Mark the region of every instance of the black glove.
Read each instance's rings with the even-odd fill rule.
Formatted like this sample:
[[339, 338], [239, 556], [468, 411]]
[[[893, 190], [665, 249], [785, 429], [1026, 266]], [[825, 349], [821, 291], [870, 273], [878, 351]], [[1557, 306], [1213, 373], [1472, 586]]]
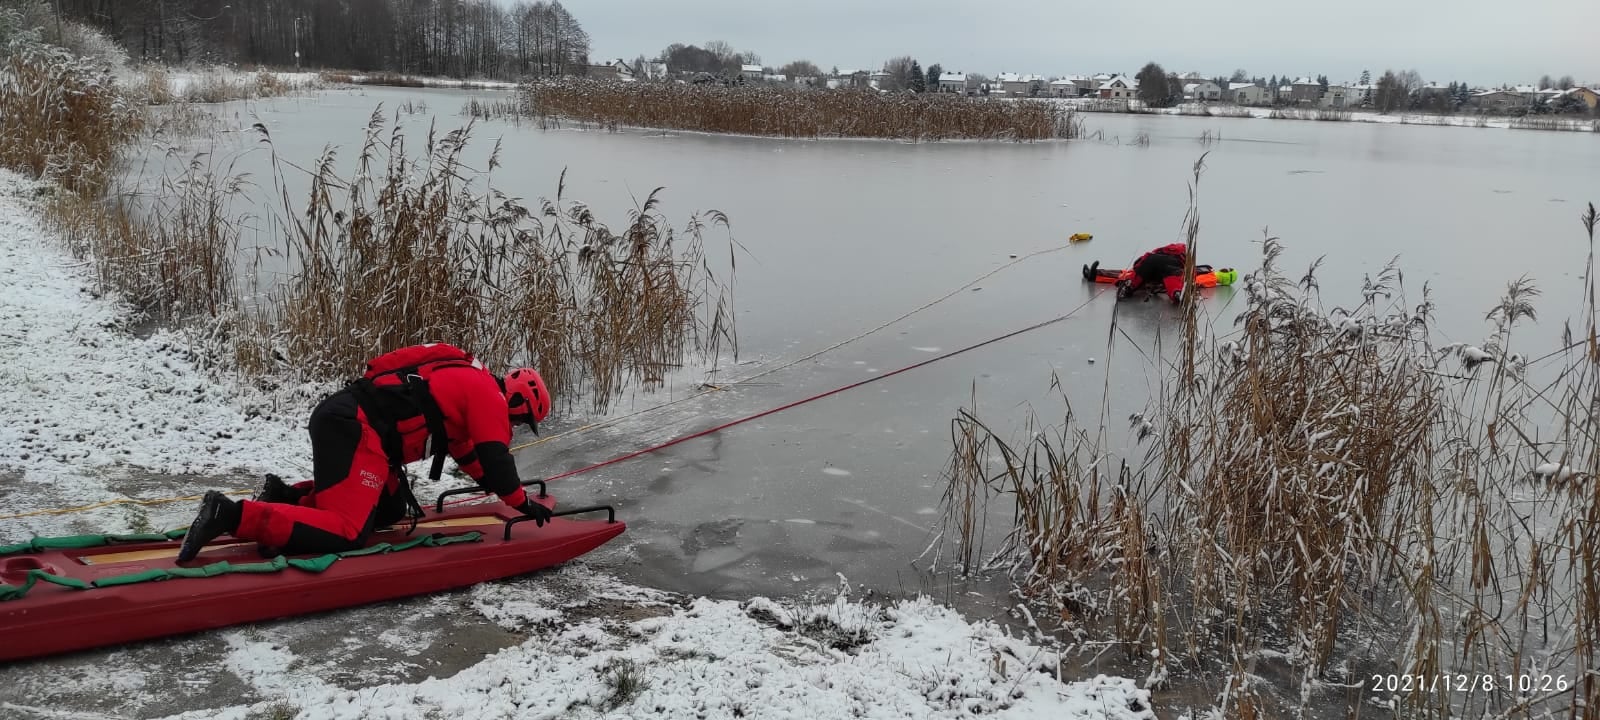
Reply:
[[550, 509], [543, 505], [537, 502], [532, 496], [526, 498], [524, 502], [514, 508], [525, 516], [532, 518], [537, 527], [541, 527], [552, 519], [552, 513]]

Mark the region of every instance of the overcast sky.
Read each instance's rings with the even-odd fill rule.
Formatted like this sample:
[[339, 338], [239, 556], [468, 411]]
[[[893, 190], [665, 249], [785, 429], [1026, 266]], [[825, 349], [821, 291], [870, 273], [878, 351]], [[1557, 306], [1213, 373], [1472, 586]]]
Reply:
[[774, 3], [745, 0], [562, 0], [591, 36], [594, 59], [653, 57], [672, 42], [698, 44], [723, 39], [738, 49], [756, 52], [769, 67], [804, 57], [828, 69], [876, 69], [892, 55], [913, 55], [925, 65], [938, 61], [948, 70], [994, 74], [1002, 71], [1051, 75], [1133, 72], [1150, 59], [1172, 72], [1198, 71], [1208, 76], [1244, 68], [1253, 76], [1326, 74], [1333, 83], [1356, 79], [1362, 70], [1415, 69], [1429, 82], [1532, 83], [1543, 74], [1575, 76], [1579, 82], [1600, 82], [1600, 0], [1337, 0], [1312, 3], [1293, 0], [1098, 0], [921, 0], [917, 1], [831, 0]]

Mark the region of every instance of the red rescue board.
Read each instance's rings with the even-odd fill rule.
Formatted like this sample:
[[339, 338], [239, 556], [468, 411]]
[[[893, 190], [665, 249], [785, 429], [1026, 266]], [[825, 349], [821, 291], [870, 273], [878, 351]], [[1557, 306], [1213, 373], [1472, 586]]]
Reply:
[[[200, 578], [179, 578], [81, 590], [40, 581], [22, 598], [0, 602], [0, 662], [23, 659], [287, 617], [436, 592], [519, 575], [564, 563], [594, 550], [625, 531], [625, 524], [609, 516], [582, 520], [557, 517], [539, 528], [532, 522], [505, 523], [521, 514], [497, 502], [434, 511], [431, 507], [412, 535], [403, 526], [376, 532], [369, 546], [384, 542], [399, 544], [426, 534], [455, 535], [476, 531], [484, 534], [480, 541], [342, 558], [320, 573], [291, 568], [271, 573], [239, 573]], [[85, 581], [174, 567], [180, 542], [175, 540], [35, 552], [0, 558], [0, 582], [20, 586], [33, 568]], [[190, 567], [225, 561], [238, 564], [263, 562], [255, 544], [224, 536], [208, 545]], [[553, 497], [539, 500], [552, 507]]]

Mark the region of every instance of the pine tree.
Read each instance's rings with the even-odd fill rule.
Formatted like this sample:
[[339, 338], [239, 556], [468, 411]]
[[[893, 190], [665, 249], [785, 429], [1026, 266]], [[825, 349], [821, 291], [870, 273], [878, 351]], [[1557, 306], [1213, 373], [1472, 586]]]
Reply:
[[926, 83], [924, 74], [920, 65], [917, 61], [913, 60], [911, 67], [909, 83], [909, 88], [912, 92], [921, 93], [926, 90]]
[[940, 79], [943, 73], [943, 67], [938, 63], [934, 63], [929, 66], [925, 74], [925, 83], [929, 91], [938, 92], [942, 90]]
[[1363, 86], [1367, 86], [1371, 85], [1371, 74], [1369, 70], [1364, 69], [1360, 75], [1359, 84]]

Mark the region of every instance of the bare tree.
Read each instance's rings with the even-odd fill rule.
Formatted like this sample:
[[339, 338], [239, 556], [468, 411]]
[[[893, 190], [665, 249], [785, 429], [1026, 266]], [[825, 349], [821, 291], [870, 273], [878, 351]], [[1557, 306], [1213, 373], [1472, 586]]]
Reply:
[[1569, 75], [1563, 75], [1557, 82], [1556, 87], [1562, 90], [1570, 90], [1575, 86], [1575, 82], [1573, 76]]
[[1403, 82], [1393, 70], [1386, 70], [1379, 79], [1374, 90], [1373, 105], [1381, 114], [1404, 108], [1408, 102], [1409, 96]]
[[817, 78], [822, 76], [822, 71], [811, 61], [802, 59], [791, 62], [783, 66], [780, 71], [788, 80], [793, 81], [803, 77]]
[[884, 86], [879, 89], [894, 91], [909, 89], [911, 84], [912, 67], [916, 62], [911, 56], [899, 56], [891, 59], [884, 64], [883, 71], [889, 75]]
[[1538, 83], [1538, 89], [1543, 90], [1549, 89], [1554, 85], [1550, 75], [1546, 74], [1541, 77]]

